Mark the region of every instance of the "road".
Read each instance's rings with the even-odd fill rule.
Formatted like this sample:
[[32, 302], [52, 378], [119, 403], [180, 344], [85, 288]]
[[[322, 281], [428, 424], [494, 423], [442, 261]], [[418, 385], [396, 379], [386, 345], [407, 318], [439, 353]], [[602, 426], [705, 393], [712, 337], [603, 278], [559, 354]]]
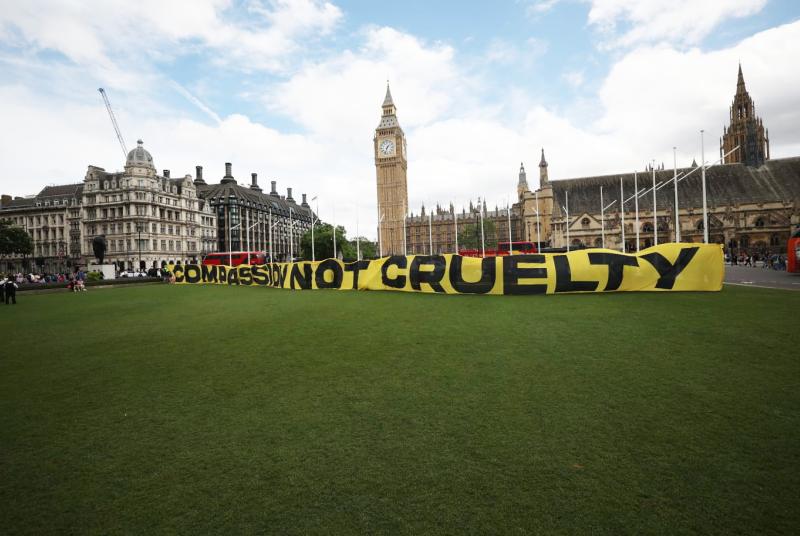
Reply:
[[783, 289], [800, 291], [800, 274], [794, 274], [783, 271], [779, 271], [758, 267], [734, 266], [726, 265], [725, 270], [725, 283], [749, 286]]

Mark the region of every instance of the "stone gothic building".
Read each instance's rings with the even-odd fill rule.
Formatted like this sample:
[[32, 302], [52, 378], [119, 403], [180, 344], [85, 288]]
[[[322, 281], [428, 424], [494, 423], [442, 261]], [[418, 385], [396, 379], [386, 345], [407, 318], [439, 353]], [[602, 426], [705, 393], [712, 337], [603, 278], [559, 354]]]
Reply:
[[121, 269], [149, 268], [176, 262], [199, 262], [206, 253], [233, 250], [270, 251], [270, 225], [271, 221], [273, 259], [286, 260], [292, 250], [299, 256], [301, 235], [310, 228], [313, 214], [305, 199], [299, 205], [293, 200], [291, 187], [284, 198], [277, 193], [274, 180], [270, 194], [262, 193], [254, 173], [250, 187], [239, 186], [232, 175], [231, 164], [226, 164], [226, 173], [219, 184], [208, 185], [203, 179], [201, 166], [196, 166], [196, 176], [172, 178], [168, 169], [158, 175], [152, 156], [139, 139], [136, 147], [128, 153], [123, 171], [111, 172], [90, 164], [82, 183], [46, 187], [37, 195], [13, 198], [4, 195], [0, 204], [0, 218], [25, 229], [33, 239], [34, 251], [32, 256], [0, 256], [0, 268], [3, 272], [26, 270], [49, 273], [70, 271], [77, 266], [85, 267], [94, 261], [92, 242], [95, 236], [105, 235], [107, 243], [106, 260]]
[[[540, 241], [544, 247], [604, 247], [632, 251], [666, 241], [699, 242], [704, 241], [701, 169], [695, 164], [675, 170], [649, 168], [640, 172], [555, 180], [550, 180], [548, 163], [543, 148], [540, 155], [538, 188], [531, 189], [524, 166], [520, 166], [517, 184], [518, 201], [510, 209], [511, 241]], [[793, 229], [800, 224], [800, 157], [770, 159], [768, 134], [746, 89], [740, 65], [736, 92], [731, 110], [731, 122], [721, 138], [721, 156], [738, 146], [721, 164], [706, 169], [709, 239], [735, 251], [785, 252], [786, 243]], [[456, 231], [466, 224], [479, 223], [480, 213], [494, 224], [496, 241], [508, 241], [509, 213], [506, 209], [487, 210], [485, 203], [458, 213], [451, 205], [448, 211], [438, 206], [434, 211], [406, 217], [406, 246], [409, 253], [443, 253], [456, 251]], [[406, 202], [405, 163], [403, 158], [401, 202]], [[384, 179], [379, 168], [378, 177], [379, 203]], [[649, 192], [635, 199], [632, 193], [650, 188]], [[678, 174], [677, 202], [672, 180]], [[381, 161], [376, 143], [376, 164]]]
[[738, 74], [737, 87], [733, 102], [730, 108], [730, 125], [723, 128], [723, 135], [720, 140], [720, 158], [724, 158], [724, 163], [744, 163], [750, 166], [758, 166], [770, 159], [769, 138], [768, 129], [764, 128], [761, 117], [756, 116], [754, 103], [746, 88], [740, 63]]
[[382, 115], [373, 139], [373, 149], [375, 161], [377, 181], [377, 201], [379, 225], [378, 235], [380, 252], [384, 255], [402, 254], [404, 249], [403, 222], [408, 212], [407, 175], [407, 149], [405, 135], [397, 120], [396, 111], [388, 83], [386, 93], [382, 106]]

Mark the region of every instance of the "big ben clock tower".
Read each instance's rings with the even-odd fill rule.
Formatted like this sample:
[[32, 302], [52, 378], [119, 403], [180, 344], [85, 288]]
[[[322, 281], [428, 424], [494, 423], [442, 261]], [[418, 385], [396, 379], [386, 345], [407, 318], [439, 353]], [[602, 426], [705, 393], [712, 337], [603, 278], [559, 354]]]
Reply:
[[380, 123], [376, 129], [374, 140], [374, 150], [377, 180], [378, 217], [383, 219], [379, 224], [382, 255], [396, 255], [404, 253], [403, 221], [406, 216], [408, 204], [407, 183], [407, 157], [405, 137], [396, 117], [396, 110], [387, 82], [387, 91], [382, 107], [382, 115]]

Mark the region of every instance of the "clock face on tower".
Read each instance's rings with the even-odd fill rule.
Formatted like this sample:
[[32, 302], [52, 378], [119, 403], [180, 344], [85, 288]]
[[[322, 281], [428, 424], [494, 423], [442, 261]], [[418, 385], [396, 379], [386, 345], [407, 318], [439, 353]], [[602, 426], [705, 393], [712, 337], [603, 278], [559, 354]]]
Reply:
[[381, 155], [386, 156], [390, 156], [395, 154], [395, 145], [393, 141], [389, 139], [384, 139], [379, 143], [379, 148]]

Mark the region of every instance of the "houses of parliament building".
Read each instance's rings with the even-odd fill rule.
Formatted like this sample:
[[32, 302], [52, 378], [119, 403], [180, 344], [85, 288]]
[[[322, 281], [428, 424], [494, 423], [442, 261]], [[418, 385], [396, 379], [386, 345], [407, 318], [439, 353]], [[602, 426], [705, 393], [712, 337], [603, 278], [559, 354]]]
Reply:
[[[696, 164], [678, 169], [677, 230], [672, 169], [650, 167], [640, 172], [555, 180], [550, 180], [544, 149], [540, 153], [538, 189], [531, 190], [524, 165], [520, 166], [517, 182], [518, 201], [508, 209], [490, 210], [484, 202], [458, 211], [453, 206], [422, 209], [418, 215], [409, 212], [407, 190], [407, 157], [405, 136], [399, 124], [393, 99], [387, 86], [382, 116], [374, 138], [381, 248], [383, 255], [409, 253], [453, 253], [456, 248], [456, 232], [468, 224], [491, 221], [494, 235], [486, 238], [501, 241], [508, 240], [510, 228], [511, 241], [538, 241], [552, 247], [601, 247], [623, 249], [630, 251], [665, 242], [703, 242], [704, 228], [701, 174]], [[789, 235], [800, 223], [800, 157], [770, 159], [769, 133], [757, 115], [739, 66], [736, 90], [730, 109], [730, 124], [724, 128], [719, 147], [721, 164], [705, 168], [709, 241], [722, 244], [728, 249], [777, 253], [784, 252]], [[668, 182], [667, 187], [657, 188], [654, 199], [652, 191], [638, 198], [638, 234], [636, 229], [634, 191]], [[610, 208], [601, 211], [601, 187], [603, 205]]]

